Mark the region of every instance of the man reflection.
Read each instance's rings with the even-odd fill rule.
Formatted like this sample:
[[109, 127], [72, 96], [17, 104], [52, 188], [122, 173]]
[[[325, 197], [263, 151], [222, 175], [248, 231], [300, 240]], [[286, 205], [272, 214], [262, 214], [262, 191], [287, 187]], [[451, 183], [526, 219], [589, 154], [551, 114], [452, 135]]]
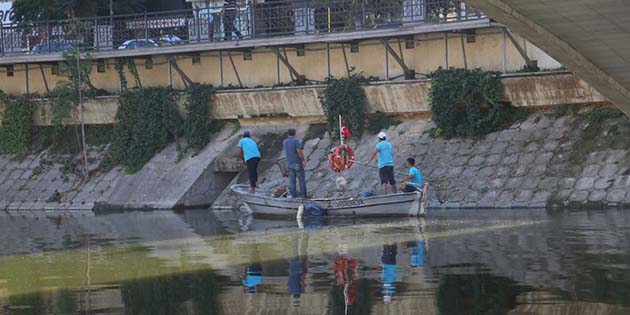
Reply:
[[397, 247], [396, 243], [391, 245], [383, 245], [382, 263], [381, 268], [382, 266], [381, 274], [382, 288], [383, 302], [387, 303], [391, 302], [393, 293], [395, 292], [395, 288], [393, 284], [396, 280], [397, 274], [397, 265], [396, 263]]
[[289, 263], [289, 273], [287, 285], [289, 295], [293, 298], [292, 304], [296, 307], [300, 305], [300, 297], [305, 292], [308, 263], [306, 252], [307, 242], [308, 242], [307, 233], [299, 233], [292, 241], [292, 258]]
[[425, 240], [420, 240], [422, 241], [411, 241], [407, 243], [410, 253], [410, 266], [413, 267], [419, 267], [423, 265], [423, 259], [425, 244]]
[[256, 293], [256, 286], [263, 283], [262, 272], [262, 265], [259, 263], [252, 263], [254, 264], [247, 265], [243, 278], [242, 282], [244, 287], [246, 288], [247, 292], [251, 294]]
[[246, 266], [243, 274], [243, 278], [242, 283], [248, 293], [252, 294], [257, 292], [257, 286], [263, 283], [262, 270], [262, 266], [260, 262], [260, 257], [258, 248], [259, 247], [255, 246], [250, 253], [250, 261], [251, 263]]

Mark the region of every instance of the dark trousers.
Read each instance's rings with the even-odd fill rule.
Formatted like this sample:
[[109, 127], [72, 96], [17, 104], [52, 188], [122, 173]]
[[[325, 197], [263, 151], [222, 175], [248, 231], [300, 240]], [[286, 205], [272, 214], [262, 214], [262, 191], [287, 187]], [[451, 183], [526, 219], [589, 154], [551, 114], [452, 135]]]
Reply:
[[255, 188], [256, 188], [258, 180], [258, 176], [257, 169], [261, 159], [257, 157], [253, 158], [249, 158], [251, 159], [247, 160], [246, 163], [248, 173], [248, 177], [250, 181], [250, 187]]
[[236, 11], [234, 10], [226, 10], [223, 16], [224, 38], [225, 40], [229, 40], [232, 38], [232, 34], [236, 34], [236, 35], [239, 39], [243, 37], [239, 30], [235, 27], [234, 23], [236, 18]]
[[[289, 170], [289, 187], [292, 198], [307, 198], [307, 191], [305, 179], [305, 171], [302, 164], [292, 164], [288, 166]], [[299, 182], [299, 193], [297, 192], [296, 181], [296, 177]]]

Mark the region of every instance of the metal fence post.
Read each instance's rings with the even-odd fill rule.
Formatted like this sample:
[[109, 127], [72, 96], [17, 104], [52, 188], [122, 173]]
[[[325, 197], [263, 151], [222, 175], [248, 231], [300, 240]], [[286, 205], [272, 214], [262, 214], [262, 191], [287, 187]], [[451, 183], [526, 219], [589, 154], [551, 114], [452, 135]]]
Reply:
[[144, 15], [144, 39], [148, 39], [148, 29], [149, 31], [148, 24], [147, 13], [145, 10]]
[[50, 50], [50, 24], [48, 20], [46, 22], [46, 36], [47, 50]]
[[95, 46], [96, 50], [100, 50], [100, 31], [98, 25], [98, 19], [96, 16], [94, 19], [94, 33], [96, 45]]
[[365, 29], [367, 17], [366, 16], [366, 5], [365, 1], [367, 0], [362, 0], [361, 3], [361, 13], [362, 15], [361, 20], [362, 26], [361, 24], [361, 29]]
[[0, 53], [3, 57], [5, 54], [5, 46], [4, 33], [4, 29], [3, 24], [4, 23], [0, 22], [0, 49], [1, 49]]
[[197, 34], [197, 42], [201, 42], [201, 30], [200, 23], [201, 19], [200, 14], [200, 9], [197, 7], [195, 10], [196, 12], [194, 21]]

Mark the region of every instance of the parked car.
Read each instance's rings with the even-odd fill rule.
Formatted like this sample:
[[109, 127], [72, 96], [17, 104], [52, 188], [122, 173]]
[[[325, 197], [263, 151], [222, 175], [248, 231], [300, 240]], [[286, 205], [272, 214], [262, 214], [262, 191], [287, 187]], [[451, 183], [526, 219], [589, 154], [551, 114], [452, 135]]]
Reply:
[[162, 36], [159, 40], [159, 44], [162, 46], [168, 46], [177, 45], [181, 43], [181, 38], [177, 37], [179, 36], [171, 35], [164, 35], [166, 36]]
[[132, 39], [134, 40], [129, 40], [125, 41], [122, 45], [117, 48], [120, 49], [132, 49], [141, 48], [152, 47], [156, 47], [160, 46], [153, 40], [149, 39]]
[[59, 53], [71, 53], [74, 49], [72, 45], [73, 44], [61, 42], [63, 43], [54, 42], [49, 43], [40, 43], [34, 46], [31, 51], [34, 54], [38, 54]]

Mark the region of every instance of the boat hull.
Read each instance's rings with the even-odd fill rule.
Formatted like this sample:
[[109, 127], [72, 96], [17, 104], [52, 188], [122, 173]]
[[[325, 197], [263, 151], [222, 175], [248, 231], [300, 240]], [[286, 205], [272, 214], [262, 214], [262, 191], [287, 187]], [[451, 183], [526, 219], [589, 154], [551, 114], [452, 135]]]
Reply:
[[306, 204], [313, 204], [327, 211], [328, 216], [363, 217], [419, 216], [424, 214], [420, 207], [421, 193], [402, 193], [364, 198], [315, 199], [274, 198], [269, 196], [255, 195], [247, 193], [237, 188], [232, 190], [240, 195], [242, 201], [246, 206], [254, 215], [274, 217], [296, 217], [298, 212], [298, 208]]

